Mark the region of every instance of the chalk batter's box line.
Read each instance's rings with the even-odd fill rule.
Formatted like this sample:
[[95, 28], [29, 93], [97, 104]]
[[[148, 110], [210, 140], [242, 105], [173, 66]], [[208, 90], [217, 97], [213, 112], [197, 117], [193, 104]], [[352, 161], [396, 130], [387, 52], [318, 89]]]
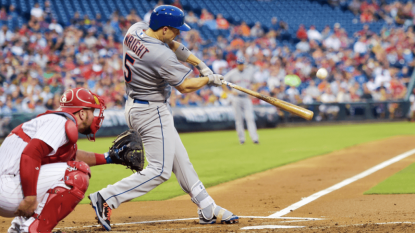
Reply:
[[[289, 220], [310, 221], [320, 220], [324, 220], [324, 218], [318, 218], [298, 217], [279, 217], [259, 216], [239, 216], [239, 218], [245, 218], [266, 219], [274, 219]], [[141, 224], [158, 223], [169, 222], [182, 221], [197, 220], [200, 218], [185, 218], [181, 219], [161, 220], [147, 221], [137, 222], [123, 223], [119, 223], [111, 224], [111, 226], [131, 225], [136, 224]], [[88, 226], [82, 226], [85, 228], [97, 227], [101, 227], [101, 225], [92, 225]], [[69, 229], [78, 228], [80, 227], [66, 227], [64, 228], [56, 228], [56, 230], [65, 229]]]
[[356, 181], [366, 177], [384, 168], [401, 160], [414, 154], [415, 153], [415, 149], [411, 150], [403, 153], [381, 163], [354, 176], [332, 186], [328, 188], [313, 194], [287, 207], [269, 216], [270, 217], [281, 217], [301, 207], [310, 203], [323, 196], [341, 188], [350, 184]]

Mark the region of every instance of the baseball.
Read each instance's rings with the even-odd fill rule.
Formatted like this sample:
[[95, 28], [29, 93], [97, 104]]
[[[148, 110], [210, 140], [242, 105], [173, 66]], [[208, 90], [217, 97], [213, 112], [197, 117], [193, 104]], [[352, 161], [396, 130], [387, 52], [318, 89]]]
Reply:
[[321, 79], [325, 79], [327, 77], [328, 73], [328, 72], [325, 68], [321, 68], [317, 71], [316, 76]]

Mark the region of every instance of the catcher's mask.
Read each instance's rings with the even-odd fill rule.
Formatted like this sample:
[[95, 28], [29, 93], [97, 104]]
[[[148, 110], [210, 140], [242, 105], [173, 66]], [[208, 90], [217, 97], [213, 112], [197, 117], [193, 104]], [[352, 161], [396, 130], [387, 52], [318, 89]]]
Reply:
[[106, 108], [104, 100], [97, 95], [88, 90], [84, 88], [73, 88], [75, 89], [70, 89], [65, 92], [62, 96], [60, 100], [60, 106], [59, 110], [61, 111], [68, 112], [74, 114], [82, 109], [94, 109], [94, 118], [92, 123], [87, 131], [83, 133], [87, 136], [88, 140], [95, 141], [95, 135], [101, 126], [104, 119], [103, 113]]

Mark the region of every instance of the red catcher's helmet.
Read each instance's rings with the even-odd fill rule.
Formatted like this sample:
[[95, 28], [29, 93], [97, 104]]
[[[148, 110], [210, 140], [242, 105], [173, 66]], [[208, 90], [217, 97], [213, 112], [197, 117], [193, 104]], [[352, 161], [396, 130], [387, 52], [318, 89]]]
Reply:
[[70, 89], [65, 92], [61, 97], [60, 102], [60, 106], [59, 110], [65, 112], [69, 113], [74, 114], [82, 109], [89, 109], [91, 108], [100, 110], [99, 114], [95, 114], [94, 110], [94, 117], [93, 122], [90, 127], [90, 134], [87, 135], [87, 138], [92, 141], [95, 141], [95, 135], [98, 130], [101, 126], [104, 119], [103, 113], [106, 107], [103, 99], [99, 97], [99, 96], [84, 88], [73, 88], [75, 89]]

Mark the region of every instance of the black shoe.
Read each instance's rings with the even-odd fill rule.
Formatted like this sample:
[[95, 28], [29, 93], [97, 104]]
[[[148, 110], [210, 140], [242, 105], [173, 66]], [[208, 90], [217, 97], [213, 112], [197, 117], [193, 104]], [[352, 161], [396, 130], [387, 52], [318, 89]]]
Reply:
[[91, 204], [94, 209], [95, 210], [98, 222], [108, 231], [111, 231], [110, 220], [112, 210], [105, 201], [102, 197], [99, 192], [97, 192], [89, 195], [89, 199], [91, 200]]
[[240, 143], [242, 146], [245, 142], [246, 141], [240, 141]]
[[259, 144], [259, 141], [254, 141], [254, 144]]

